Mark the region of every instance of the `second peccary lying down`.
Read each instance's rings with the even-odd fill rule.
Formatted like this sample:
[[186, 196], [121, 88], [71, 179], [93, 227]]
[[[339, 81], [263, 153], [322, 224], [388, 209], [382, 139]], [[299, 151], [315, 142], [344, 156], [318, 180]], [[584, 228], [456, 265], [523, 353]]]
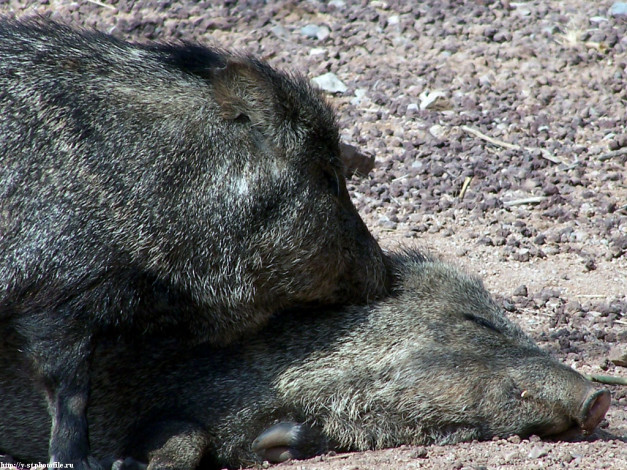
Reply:
[[[91, 403], [89, 408], [90, 430], [94, 453], [102, 458], [130, 457], [150, 463], [150, 468], [236, 467], [259, 460], [252, 448], [263, 458], [276, 462], [290, 457], [305, 458], [330, 449], [359, 450], [409, 444], [449, 443], [517, 434], [549, 436], [576, 431], [591, 432], [603, 418], [611, 402], [608, 390], [597, 390], [582, 375], [552, 359], [515, 325], [510, 322], [477, 279], [463, 274], [451, 266], [408, 252], [394, 259], [399, 286], [392, 296], [373, 305], [278, 317], [256, 336], [221, 350], [202, 345], [184, 355], [169, 346], [127, 342], [100, 347], [95, 356]], [[48, 420], [44, 400], [34, 392], [26, 370], [19, 376], [13, 363], [24, 363], [14, 349], [0, 354], [0, 450], [28, 463], [46, 457]]]
[[89, 453], [85, 412], [88, 396], [89, 358], [97, 336], [109, 330], [184, 337], [191, 342], [207, 341], [223, 344], [262, 325], [274, 312], [301, 304], [365, 303], [385, 293], [386, 274], [382, 253], [352, 205], [344, 182], [335, 115], [323, 99], [303, 78], [277, 72], [261, 61], [228, 52], [191, 45], [131, 44], [101, 33], [79, 31], [40, 19], [23, 21], [0, 19], [0, 320], [20, 334], [47, 397], [53, 424], [50, 445], [50, 460], [84, 467]]

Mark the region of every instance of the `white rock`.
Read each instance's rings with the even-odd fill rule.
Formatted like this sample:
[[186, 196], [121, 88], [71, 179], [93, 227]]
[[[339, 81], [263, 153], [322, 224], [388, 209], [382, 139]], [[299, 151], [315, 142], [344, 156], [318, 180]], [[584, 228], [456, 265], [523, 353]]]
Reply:
[[378, 0], [371, 0], [369, 4], [370, 7], [375, 8], [380, 8], [384, 10], [388, 10], [389, 9], [389, 5], [386, 2]]
[[329, 37], [330, 33], [330, 30], [325, 26], [324, 26], [319, 27], [319, 28], [316, 36], [318, 40], [322, 41]]
[[314, 39], [323, 40], [329, 37], [330, 31], [328, 27], [324, 26], [320, 26], [313, 24], [309, 24], [300, 29], [301, 34], [307, 37]]
[[286, 39], [290, 36], [288, 32], [283, 26], [279, 25], [276, 25], [271, 28], [271, 32], [280, 39]]
[[343, 93], [347, 91], [347, 87], [332, 71], [327, 73], [319, 76], [312, 79], [313, 83], [323, 90], [332, 93]]
[[300, 33], [305, 36], [311, 38], [316, 39], [320, 28], [320, 27], [314, 24], [310, 24], [305, 26], [300, 29]]
[[419, 95], [420, 103], [420, 109], [423, 110], [427, 109], [430, 106], [437, 100], [446, 96], [444, 92], [436, 90], [431, 91], [425, 90]]
[[482, 75], [479, 77], [479, 82], [481, 85], [488, 86], [491, 84], [494, 78], [491, 74], [487, 73]]
[[625, 2], [614, 2], [610, 8], [609, 12], [610, 16], [619, 17], [627, 16], [627, 3]]
[[548, 455], [548, 451], [544, 448], [540, 446], [534, 446], [529, 453], [528, 456], [529, 459], [536, 459]]
[[350, 101], [352, 105], [358, 105], [362, 102], [364, 97], [366, 96], [367, 90], [366, 88], [359, 88], [355, 90], [355, 97], [350, 100], [352, 101]]
[[387, 23], [389, 25], [398, 25], [400, 21], [400, 17], [397, 15], [393, 15], [389, 17], [388, 16]]
[[327, 49], [323, 48], [312, 48], [311, 50], [310, 48], [309, 54], [310, 56], [317, 55], [322, 55], [326, 53], [327, 53]]
[[445, 136], [446, 132], [446, 128], [444, 126], [437, 124], [435, 124], [429, 128], [429, 132], [435, 137], [439, 139], [441, 139]]

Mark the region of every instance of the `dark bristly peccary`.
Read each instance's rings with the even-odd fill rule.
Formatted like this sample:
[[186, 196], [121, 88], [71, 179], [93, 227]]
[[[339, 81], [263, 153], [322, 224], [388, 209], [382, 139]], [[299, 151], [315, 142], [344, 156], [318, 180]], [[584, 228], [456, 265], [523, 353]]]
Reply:
[[[605, 415], [610, 403], [609, 391], [596, 389], [583, 376], [553, 359], [507, 318], [479, 281], [447, 265], [410, 252], [391, 258], [399, 283], [390, 297], [368, 306], [355, 306], [311, 314], [305, 313], [276, 317], [257, 335], [218, 351], [205, 344], [183, 355], [163, 345], [128, 342], [101, 347], [95, 354], [92, 402], [88, 411], [94, 453], [103, 458], [131, 458], [150, 463], [149, 468], [178, 469], [234, 467], [259, 461], [254, 451], [269, 461], [308, 457], [328, 449], [359, 450], [409, 444], [449, 443], [517, 434], [551, 436], [580, 431], [591, 432]], [[48, 419], [44, 400], [32, 391], [27, 370], [20, 378], [13, 363], [23, 363], [15, 349], [0, 355], [0, 432], [0, 450], [24, 461], [36, 461], [46, 454]]]
[[352, 205], [344, 182], [335, 116], [324, 100], [303, 78], [280, 73], [256, 59], [193, 45], [134, 45], [100, 33], [74, 30], [42, 19], [18, 20], [0, 19], [0, 320], [18, 332], [46, 395], [53, 423], [50, 444], [50, 461], [74, 464], [74, 469], [90, 465], [86, 418], [90, 353], [99, 334], [112, 330], [162, 334], [223, 344], [262, 325], [274, 312], [301, 304], [365, 303], [385, 293], [386, 273], [382, 253]]

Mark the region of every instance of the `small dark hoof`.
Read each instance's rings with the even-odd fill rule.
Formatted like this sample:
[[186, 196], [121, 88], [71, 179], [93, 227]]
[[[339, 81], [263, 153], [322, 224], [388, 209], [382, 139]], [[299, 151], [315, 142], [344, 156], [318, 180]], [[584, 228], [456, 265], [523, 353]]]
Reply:
[[102, 460], [101, 463], [105, 470], [147, 470], [148, 465], [138, 461], [130, 457], [123, 459], [115, 459], [111, 458]]
[[328, 450], [328, 441], [318, 429], [311, 427], [307, 425], [290, 422], [283, 422], [272, 426], [261, 433], [254, 441], [252, 445], [252, 450], [261, 458], [271, 463], [280, 463], [292, 459], [303, 459], [312, 457]]

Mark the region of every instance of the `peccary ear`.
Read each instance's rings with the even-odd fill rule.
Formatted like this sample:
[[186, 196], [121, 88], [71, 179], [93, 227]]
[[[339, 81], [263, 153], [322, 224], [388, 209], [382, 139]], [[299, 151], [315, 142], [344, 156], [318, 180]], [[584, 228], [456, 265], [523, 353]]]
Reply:
[[249, 120], [254, 125], [266, 129], [273, 121], [273, 116], [278, 110], [276, 105], [275, 92], [271, 79], [265, 72], [262, 65], [245, 58], [229, 58], [225, 67], [219, 68], [212, 71], [212, 83], [216, 100], [221, 110], [222, 118], [229, 120]]
[[350, 178], [353, 174], [357, 174], [359, 176], [365, 176], [374, 168], [375, 160], [374, 155], [368, 155], [361, 152], [358, 148], [340, 141], [340, 156], [344, 166], [344, 173], [347, 178]]

